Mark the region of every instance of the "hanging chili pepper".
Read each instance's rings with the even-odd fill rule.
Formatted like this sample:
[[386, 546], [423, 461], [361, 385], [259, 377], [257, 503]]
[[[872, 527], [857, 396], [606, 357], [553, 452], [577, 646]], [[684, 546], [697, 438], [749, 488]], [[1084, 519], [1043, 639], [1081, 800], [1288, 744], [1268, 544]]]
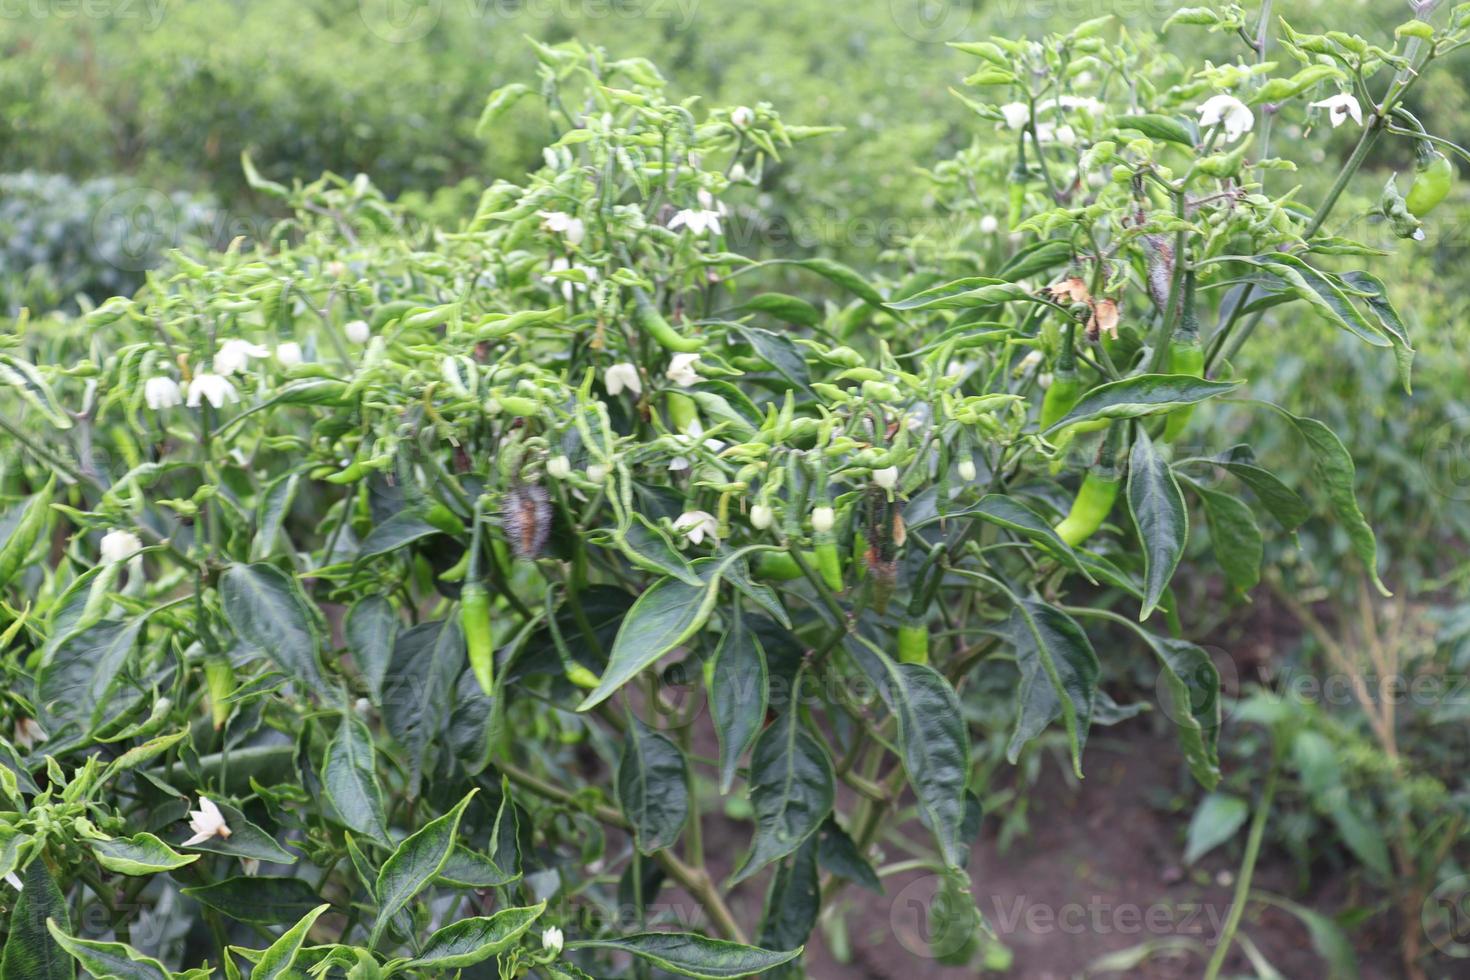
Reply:
[[1455, 168], [1447, 156], [1435, 149], [1425, 139], [1416, 143], [1416, 175], [1405, 198], [1406, 209], [1416, 217], [1423, 217], [1435, 209], [1448, 195], [1456, 176]]
[[1121, 427], [1113, 427], [1103, 445], [1096, 463], [1083, 480], [1066, 517], [1056, 527], [1057, 534], [1070, 546], [1080, 545], [1099, 529], [1111, 510], [1118, 495], [1122, 480], [1119, 446], [1121, 439]]
[[494, 692], [494, 654], [491, 618], [490, 597], [481, 577], [480, 563], [481, 559], [482, 523], [478, 501], [473, 516], [474, 525], [471, 537], [469, 565], [460, 597], [460, 621], [466, 644], [468, 663], [483, 692], [488, 696]]
[[642, 291], [635, 289], [635, 321], [640, 329], [647, 333], [661, 346], [667, 350], [675, 352], [690, 353], [700, 350], [704, 345], [703, 338], [682, 336], [671, 326]]

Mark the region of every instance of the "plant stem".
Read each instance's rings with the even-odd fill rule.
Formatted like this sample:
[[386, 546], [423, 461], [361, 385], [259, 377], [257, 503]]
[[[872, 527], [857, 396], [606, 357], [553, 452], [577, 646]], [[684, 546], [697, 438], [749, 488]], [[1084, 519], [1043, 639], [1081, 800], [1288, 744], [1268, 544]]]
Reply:
[[1273, 743], [1272, 763], [1250, 828], [1245, 851], [1239, 871], [1233, 901], [1225, 924], [1204, 975], [1204, 980], [1216, 980], [1230, 950], [1249, 895], [1254, 868], [1258, 858], [1276, 787], [1279, 768], [1279, 748]]

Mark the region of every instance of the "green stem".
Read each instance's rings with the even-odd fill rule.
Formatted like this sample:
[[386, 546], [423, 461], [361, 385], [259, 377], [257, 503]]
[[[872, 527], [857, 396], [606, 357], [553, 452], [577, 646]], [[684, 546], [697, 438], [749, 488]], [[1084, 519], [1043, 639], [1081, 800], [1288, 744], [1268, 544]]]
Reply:
[[1273, 747], [1272, 763], [1250, 828], [1245, 851], [1238, 874], [1234, 896], [1228, 916], [1204, 975], [1204, 980], [1216, 980], [1232, 946], [1249, 894], [1254, 870], [1259, 854], [1276, 787], [1279, 768], [1279, 751]]

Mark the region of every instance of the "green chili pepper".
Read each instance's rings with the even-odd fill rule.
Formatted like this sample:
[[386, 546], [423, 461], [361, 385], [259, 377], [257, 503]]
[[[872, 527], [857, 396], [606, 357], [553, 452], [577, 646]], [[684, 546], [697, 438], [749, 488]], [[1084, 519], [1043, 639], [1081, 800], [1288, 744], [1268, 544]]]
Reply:
[[926, 624], [916, 619], [911, 619], [901, 624], [898, 630], [898, 658], [901, 663], [927, 664], [929, 660], [929, 631]]
[[673, 424], [672, 429], [677, 432], [689, 432], [692, 426], [699, 424], [699, 415], [697, 406], [693, 399], [681, 392], [667, 391], [666, 395], [670, 419]]
[[1062, 348], [1058, 356], [1051, 383], [1043, 398], [1039, 424], [1043, 431], [1064, 417], [1075, 405], [1083, 393], [1083, 386], [1076, 370], [1073, 342], [1074, 324], [1068, 321], [1064, 332]]
[[665, 349], [676, 352], [690, 353], [700, 350], [704, 345], [704, 338], [682, 336], [667, 322], [641, 290], [635, 289], [635, 317], [637, 325]]
[[480, 568], [480, 557], [482, 526], [478, 502], [473, 516], [474, 527], [471, 539], [469, 564], [465, 583], [461, 590], [460, 623], [465, 638], [468, 662], [483, 692], [487, 695], [494, 695], [494, 652], [491, 619], [490, 596], [481, 579]]
[[232, 665], [227, 657], [220, 655], [212, 655], [206, 658], [204, 666], [206, 689], [211, 710], [212, 723], [215, 730], [220, 730], [228, 719], [233, 706], [226, 700], [235, 688], [235, 676]]
[[1407, 210], [1416, 217], [1424, 217], [1440, 204], [1448, 194], [1456, 177], [1455, 169], [1449, 158], [1422, 140], [1417, 144], [1418, 158], [1415, 177], [1405, 198]]
[[1067, 515], [1055, 528], [1058, 535], [1070, 546], [1078, 546], [1092, 536], [1100, 527], [1112, 509], [1123, 481], [1117, 465], [1117, 443], [1120, 429], [1113, 429], [1103, 447], [1097, 463], [1084, 479]]
[[[1205, 357], [1199, 334], [1195, 303], [1195, 275], [1193, 270], [1187, 270], [1184, 277], [1181, 315], [1180, 322], [1171, 340], [1168, 355], [1169, 370], [1174, 374], [1202, 377]], [[1194, 405], [1187, 405], [1169, 413], [1161, 438], [1165, 442], [1173, 442], [1184, 431], [1194, 411]]]

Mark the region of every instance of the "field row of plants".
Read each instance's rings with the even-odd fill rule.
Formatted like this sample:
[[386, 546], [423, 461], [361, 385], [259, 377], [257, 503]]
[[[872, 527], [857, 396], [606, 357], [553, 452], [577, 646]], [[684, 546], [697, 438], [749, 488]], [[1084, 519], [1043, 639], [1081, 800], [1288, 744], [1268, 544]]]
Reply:
[[[1421, 599], [1453, 595], [1459, 579], [1436, 542], [1461, 540], [1453, 466], [1396, 476], [1392, 448], [1422, 443], [1463, 383], [1454, 343], [1420, 336], [1403, 288], [1454, 257], [1455, 178], [1470, 156], [1413, 110], [1470, 41], [1470, 7], [1427, 4], [1380, 35], [1300, 30], [1266, 6], [1180, 9], [1154, 34], [1098, 17], [1038, 40], [955, 40], [969, 75], [952, 96], [972, 137], [952, 158], [906, 160], [940, 219], [869, 264], [764, 247], [772, 176], [839, 136], [762, 99], [718, 107], [679, 95], [652, 61], [577, 42], [527, 42], [535, 68], [473, 107], [466, 126], [488, 138], [528, 118], [544, 136], [534, 170], [475, 189], [463, 213], [435, 220], [359, 175], [290, 179], [241, 155], [241, 179], [280, 221], [218, 248], [176, 247], [124, 294], [20, 312], [0, 335], [0, 858], [4, 978], [252, 976], [800, 976], [819, 927], [834, 947], [850, 893], [918, 868], [940, 882], [926, 910], [928, 954], [943, 965], [1003, 970], [1012, 955], [976, 903], [986, 884], [970, 853], [989, 822], [1019, 828], [996, 773], [1050, 745], [1080, 779], [1099, 730], [1154, 712], [1204, 803], [1188, 832], [1191, 860], [1230, 842], [1241, 856], [1223, 932], [1194, 966], [1209, 978], [1259, 964], [1246, 917], [1264, 839], [1307, 851], [1326, 832], [1367, 870], [1400, 929], [1405, 976], [1455, 953], [1420, 912], [1457, 869], [1465, 801], [1453, 753], [1420, 750], [1421, 719], [1369, 696], [1364, 683], [1412, 670]], [[1271, 692], [1226, 702], [1218, 659], [1202, 643], [1243, 620], [1246, 597], [1285, 608], [1356, 687], [1352, 710], [1335, 714]], [[1352, 969], [1344, 924], [1290, 902], [1335, 976]], [[720, 817], [744, 828], [737, 854], [704, 837]], [[1322, 612], [1322, 598], [1345, 594], [1362, 625]], [[1395, 180], [1360, 172], [1373, 160], [1403, 160]], [[1353, 368], [1321, 378], [1324, 350]], [[1227, 58], [1181, 57], [1199, 44]]]

